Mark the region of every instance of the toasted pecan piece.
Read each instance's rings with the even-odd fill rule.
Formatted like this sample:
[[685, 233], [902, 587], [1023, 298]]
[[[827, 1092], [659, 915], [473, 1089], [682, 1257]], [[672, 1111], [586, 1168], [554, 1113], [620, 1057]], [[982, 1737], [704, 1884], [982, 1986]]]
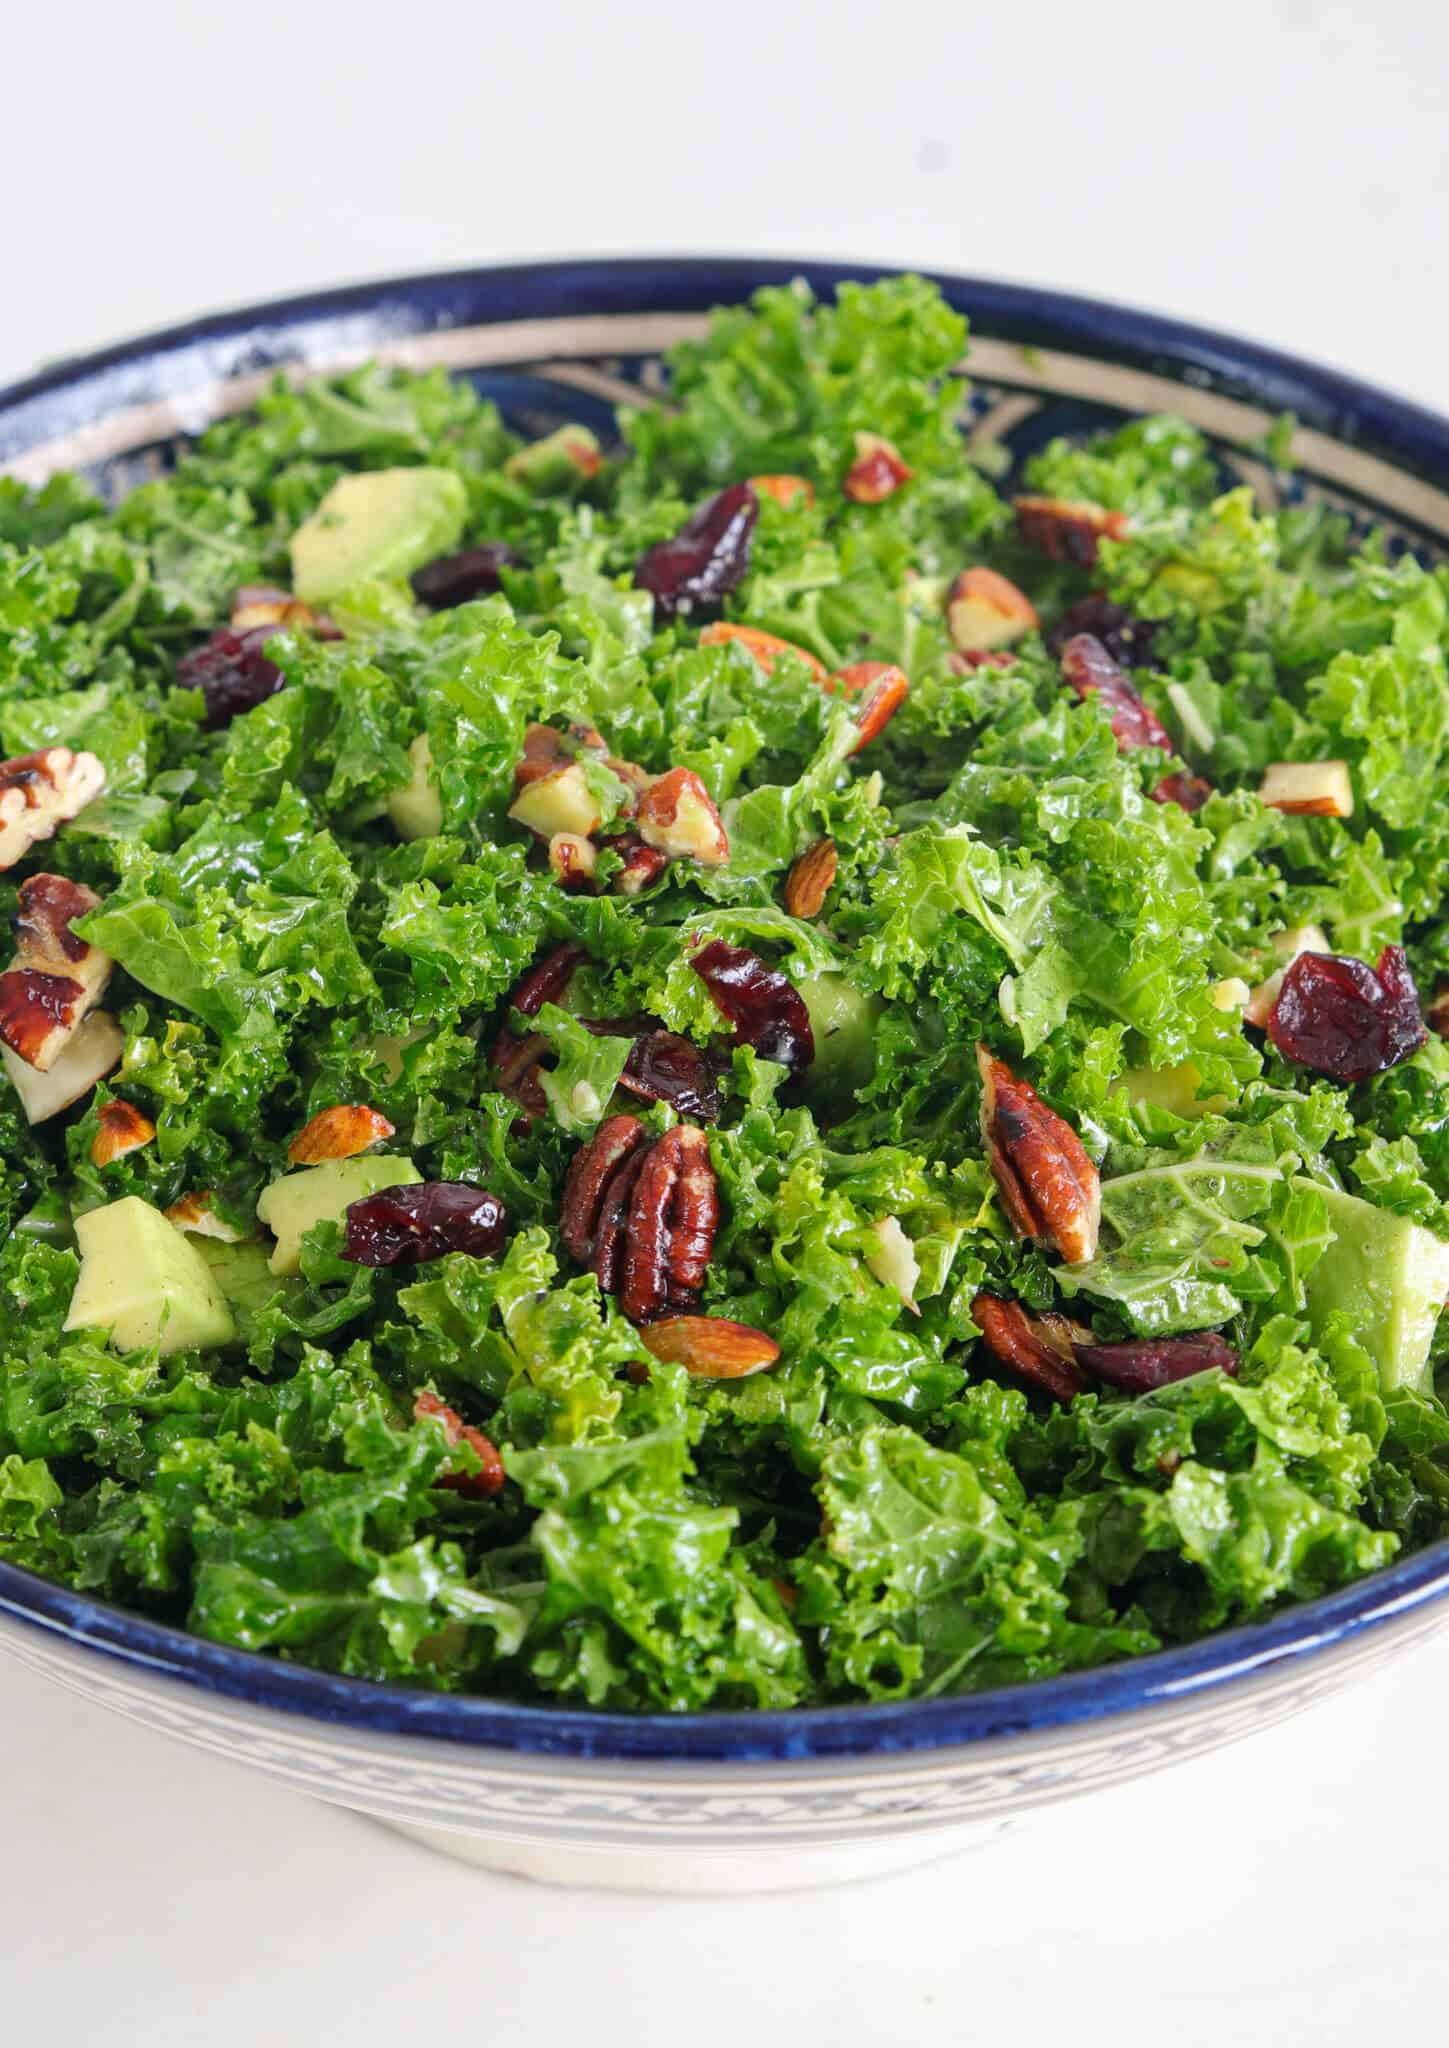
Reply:
[[639, 798], [635, 822], [641, 840], [670, 859], [690, 859], [707, 866], [721, 866], [729, 860], [730, 844], [716, 804], [700, 777], [691, 770], [676, 767], [654, 780]]
[[450, 1445], [466, 1444], [480, 1460], [481, 1470], [473, 1472], [450, 1472], [438, 1476], [436, 1484], [473, 1499], [492, 1499], [503, 1489], [506, 1475], [501, 1455], [488, 1437], [474, 1426], [464, 1423], [455, 1410], [434, 1393], [425, 1390], [416, 1397], [413, 1413], [416, 1420], [435, 1418], [441, 1422]]
[[573, 1257], [581, 1263], [588, 1263], [593, 1255], [601, 1209], [608, 1185], [621, 1166], [646, 1144], [647, 1134], [639, 1118], [623, 1113], [606, 1119], [572, 1160], [565, 1178], [560, 1209], [560, 1238]]
[[1073, 1129], [984, 1045], [977, 1044], [977, 1059], [982, 1082], [981, 1121], [990, 1163], [1006, 1213], [1019, 1236], [1052, 1243], [1069, 1264], [1085, 1263], [1095, 1255], [1100, 1221], [1100, 1180], [1096, 1167]]
[[55, 874], [36, 874], [20, 887], [14, 921], [17, 950], [11, 966], [0, 976], [0, 1039], [16, 1056], [41, 1073], [49, 1070], [103, 994], [115, 965], [112, 957], [74, 933], [72, 922], [99, 907], [100, 898], [88, 887]]
[[891, 442], [880, 434], [858, 430], [854, 435], [855, 455], [842, 484], [846, 495], [856, 503], [871, 504], [881, 502], [896, 492], [914, 473]]
[[777, 1363], [781, 1347], [763, 1331], [735, 1320], [697, 1315], [664, 1317], [641, 1330], [641, 1341], [656, 1359], [682, 1365], [692, 1377], [716, 1380], [734, 1379], [752, 1375]]
[[1049, 1314], [1031, 1318], [1018, 1303], [980, 1291], [971, 1302], [971, 1313], [990, 1352], [1002, 1365], [1066, 1405], [1087, 1385], [1075, 1356], [1074, 1339], [1090, 1335], [1065, 1317]]
[[156, 1125], [134, 1105], [119, 1099], [115, 1099], [101, 1106], [97, 1114], [98, 1127], [90, 1148], [92, 1162], [99, 1167], [103, 1167], [152, 1142], [156, 1135]]
[[58, 746], [0, 762], [0, 871], [11, 868], [34, 845], [53, 836], [60, 825], [75, 818], [105, 788], [106, 770], [96, 755]]
[[574, 1158], [564, 1182], [559, 1235], [574, 1258], [593, 1269], [603, 1291], [617, 1294], [625, 1313], [637, 1323], [651, 1320], [669, 1307], [692, 1308], [709, 1262], [719, 1218], [718, 1190], [705, 1134], [697, 1125], [679, 1124], [651, 1143], [639, 1119], [625, 1115], [608, 1118]]
[[1239, 1373], [1239, 1358], [1236, 1349], [1216, 1332], [1206, 1331], [1184, 1336], [1101, 1344], [1079, 1339], [1073, 1348], [1077, 1363], [1091, 1376], [1120, 1391], [1136, 1395], [1146, 1393], [1209, 1370], [1220, 1370], [1234, 1377]]
[[669, 855], [657, 847], [648, 845], [635, 831], [608, 842], [608, 849], [619, 857], [622, 864], [613, 877], [612, 887], [618, 892], [628, 897], [637, 896], [663, 874], [669, 865]]
[[818, 916], [834, 883], [838, 867], [838, 856], [834, 840], [827, 837], [815, 842], [800, 854], [789, 870], [784, 887], [784, 906], [792, 917], [810, 921]]
[[1074, 501], [1027, 495], [1014, 498], [1018, 531], [1024, 544], [1051, 559], [1088, 567], [1095, 564], [1102, 539], [1123, 540], [1130, 529], [1127, 514], [1087, 501]]
[[375, 1144], [393, 1135], [395, 1128], [385, 1116], [365, 1104], [338, 1104], [318, 1111], [288, 1145], [288, 1159], [292, 1165], [309, 1165], [357, 1156]]

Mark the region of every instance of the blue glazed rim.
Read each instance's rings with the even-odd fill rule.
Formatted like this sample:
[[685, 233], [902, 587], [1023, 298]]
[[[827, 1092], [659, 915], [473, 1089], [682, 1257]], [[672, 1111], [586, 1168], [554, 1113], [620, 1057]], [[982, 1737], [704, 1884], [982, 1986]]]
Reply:
[[[0, 1615], [131, 1668], [255, 1706], [375, 1733], [432, 1738], [501, 1751], [612, 1761], [761, 1763], [930, 1750], [1049, 1730], [1196, 1698], [1259, 1674], [1308, 1668], [1316, 1654], [1416, 1614], [1449, 1596], [1449, 1540], [1426, 1548], [1342, 1590], [1201, 1642], [1092, 1670], [966, 1696], [886, 1704], [780, 1711], [624, 1716], [429, 1693], [341, 1677], [206, 1641], [0, 1563]], [[749, 258], [648, 257], [479, 269], [363, 284], [228, 311], [49, 367], [0, 393], [0, 466], [42, 442], [132, 407], [293, 360], [311, 342], [363, 326], [375, 343], [456, 326], [606, 313], [695, 313], [803, 275], [818, 291], [890, 274], [877, 266]], [[1324, 366], [1203, 328], [1076, 295], [941, 274], [933, 279], [981, 336], [1096, 358], [1298, 417], [1302, 423], [1429, 483], [1449, 477], [1449, 420]]]

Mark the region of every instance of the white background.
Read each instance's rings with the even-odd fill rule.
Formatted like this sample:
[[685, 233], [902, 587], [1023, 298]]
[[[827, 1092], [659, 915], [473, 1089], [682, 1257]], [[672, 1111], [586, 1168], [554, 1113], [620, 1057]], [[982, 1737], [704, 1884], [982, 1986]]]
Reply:
[[[1097, 0], [942, 7], [756, 4], [306, 6], [31, 3], [0, 39], [0, 381], [104, 340], [236, 302], [364, 276], [532, 256], [653, 250], [793, 252], [959, 269], [1064, 285], [1180, 313], [1316, 355], [1449, 409], [1445, 204], [1449, 196], [1449, 7], [1437, 0], [1217, 0], [1213, 7]], [[503, 2043], [624, 2048], [812, 2048], [1003, 2041], [1145, 2048], [1443, 2039], [1449, 1979], [1443, 1912], [1449, 1873], [1449, 1645], [1258, 1741], [1138, 1786], [1035, 1818], [981, 1854], [866, 1888], [755, 1901], [656, 1901], [553, 1893], [476, 1874], [82, 1706], [18, 1668], [0, 1667], [0, 2040], [65, 2048]]]

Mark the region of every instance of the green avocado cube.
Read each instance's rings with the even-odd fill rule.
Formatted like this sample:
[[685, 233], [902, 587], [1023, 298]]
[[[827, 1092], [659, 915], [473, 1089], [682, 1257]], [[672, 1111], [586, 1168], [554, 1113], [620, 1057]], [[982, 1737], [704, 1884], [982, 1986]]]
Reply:
[[455, 547], [462, 534], [467, 510], [467, 493], [461, 478], [451, 470], [421, 466], [367, 472], [344, 477], [329, 491], [310, 518], [297, 529], [291, 543], [293, 590], [306, 603], [325, 603], [368, 583], [402, 584], [422, 565]]
[[414, 739], [409, 748], [410, 774], [408, 782], [390, 791], [386, 798], [386, 811], [399, 838], [408, 841], [437, 836], [442, 832], [443, 822], [441, 799], [428, 736], [423, 734]]
[[1336, 1311], [1349, 1314], [1358, 1339], [1375, 1359], [1385, 1390], [1403, 1386], [1428, 1391], [1430, 1350], [1440, 1310], [1449, 1296], [1449, 1243], [1408, 1219], [1333, 1188], [1312, 1183], [1325, 1202], [1335, 1239], [1306, 1279], [1308, 1315], [1316, 1333]]
[[134, 1195], [82, 1215], [74, 1225], [81, 1254], [81, 1266], [64, 1329], [104, 1329], [118, 1350], [158, 1347], [164, 1356], [183, 1349], [219, 1346], [235, 1341], [236, 1331], [231, 1313], [197, 1248], [158, 1210]]
[[274, 1233], [277, 1242], [269, 1262], [270, 1271], [279, 1277], [299, 1273], [301, 1244], [306, 1232], [322, 1221], [341, 1222], [349, 1205], [386, 1187], [419, 1182], [422, 1177], [410, 1159], [386, 1155], [367, 1155], [349, 1159], [329, 1161], [292, 1173], [270, 1184], [257, 1202], [257, 1218]]

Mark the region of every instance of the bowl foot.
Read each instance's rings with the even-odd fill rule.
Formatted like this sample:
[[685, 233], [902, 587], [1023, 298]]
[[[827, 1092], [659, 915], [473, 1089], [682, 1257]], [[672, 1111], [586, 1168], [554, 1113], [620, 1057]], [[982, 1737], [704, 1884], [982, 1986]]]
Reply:
[[757, 1894], [842, 1884], [888, 1875], [984, 1846], [1005, 1831], [1007, 1821], [978, 1821], [956, 1827], [809, 1846], [796, 1844], [718, 1849], [667, 1845], [639, 1848], [511, 1840], [375, 1817], [384, 1826], [442, 1854], [492, 1872], [564, 1887], [681, 1895]]

